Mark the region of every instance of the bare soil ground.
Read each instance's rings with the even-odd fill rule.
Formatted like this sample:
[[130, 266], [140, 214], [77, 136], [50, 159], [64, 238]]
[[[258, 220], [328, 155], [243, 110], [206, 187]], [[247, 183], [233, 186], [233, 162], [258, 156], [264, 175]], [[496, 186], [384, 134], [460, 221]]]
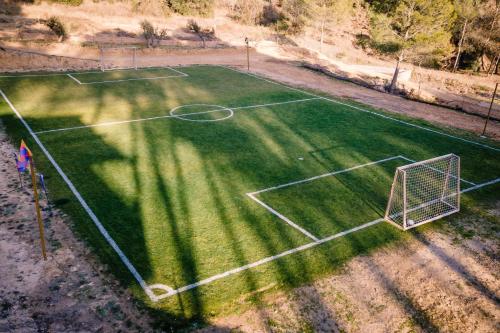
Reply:
[[[460, 220], [453, 225], [444, 225], [442, 230], [417, 234], [413, 240], [403, 244], [396, 244], [364, 257], [358, 257], [347, 264], [342, 272], [288, 292], [274, 293], [257, 292], [250, 295], [242, 295], [242, 303], [247, 303], [247, 299], [260, 299], [259, 305], [240, 313], [214, 319], [211, 326], [201, 332], [433, 332], [496, 332], [500, 331], [499, 228], [500, 202], [488, 214]], [[70, 231], [68, 218], [56, 210], [44, 210], [50, 256], [47, 262], [41, 261], [32, 198], [28, 190], [20, 190], [12, 155], [14, 149], [0, 126], [0, 332], [118, 332], [152, 331], [151, 320], [143, 309], [137, 307], [126, 290], [122, 289], [90, 252]], [[5, 46], [36, 53], [0, 50], [0, 71], [89, 69], [98, 67], [96, 47], [82, 47], [83, 42], [141, 42], [137, 26], [143, 15], [130, 20], [130, 10], [106, 4], [100, 9], [86, 1], [83, 14], [73, 11], [68, 16], [72, 36], [67, 43], [56, 43], [54, 37], [33, 19], [67, 13], [58, 5], [26, 6], [20, 13], [25, 22], [18, 27], [12, 20], [7, 22], [14, 30], [3, 29], [0, 34]], [[257, 50], [252, 52], [251, 71], [291, 85], [318, 90], [337, 97], [350, 99], [392, 112], [430, 121], [436, 125], [460, 129], [479, 134], [484, 126], [484, 118], [449, 109], [416, 102], [328, 77], [301, 67], [296, 55], [274, 46], [255, 45]], [[144, 65], [223, 64], [245, 69], [245, 51], [240, 48], [230, 47], [223, 49], [158, 49], [141, 51], [140, 58]], [[219, 38], [229, 46], [239, 46], [245, 35], [263, 40], [269, 37], [266, 31], [238, 26], [239, 35], [235, 34], [233, 24], [219, 18], [201, 21], [205, 26], [216, 25]], [[458, 87], [467, 93], [476, 89], [473, 85], [489, 85], [491, 79], [463, 77], [458, 74], [441, 74], [425, 69], [429, 87], [444, 86]], [[173, 18], [168, 35], [185, 46], [196, 46], [199, 42], [190, 40], [180, 28], [187, 18]], [[388, 62], [364, 57], [359, 51], [340, 57], [346, 45], [337, 43], [332, 56], [361, 63], [383, 65]], [[500, 141], [500, 122], [492, 121], [488, 128], [488, 136]], [[118, 37], [117, 27], [137, 36]], [[150, 18], [154, 24], [164, 22], [157, 18]]]
[[[213, 324], [200, 332], [369, 332], [494, 332], [500, 330], [499, 233], [498, 228], [500, 207], [498, 202], [490, 211], [491, 215], [464, 219], [437, 232], [426, 232], [407, 243], [390, 246], [365, 257], [359, 257], [350, 262], [342, 272], [288, 292], [263, 294], [258, 306], [242, 313], [214, 319]], [[46, 263], [40, 260], [32, 200], [28, 191], [19, 190], [16, 171], [11, 157], [14, 150], [0, 128], [1, 155], [0, 162], [0, 250], [6, 256], [0, 256], [0, 296], [0, 332], [50, 332], [125, 331], [150, 330], [150, 320], [95, 260], [83, 244], [73, 236], [67, 225], [70, 221], [56, 210], [47, 224], [50, 258]], [[252, 64], [252, 71], [287, 83], [316, 89], [415, 117], [427, 119], [439, 124], [475, 131], [481, 126], [477, 117], [407, 100], [329, 78], [296, 66], [292, 63], [274, 60], [255, 53]], [[168, 57], [150, 56], [149, 61], [172, 65], [198, 63], [221, 63], [240, 67], [245, 54], [235, 49], [222, 51], [204, 50], [200, 53], [172, 54]], [[242, 296], [242, 304], [249, 298], [255, 299], [260, 292]]]
[[[492, 233], [490, 228], [499, 222], [497, 214], [496, 222], [482, 218], [464, 219], [451, 226], [447, 226], [440, 232], [417, 233], [412, 241], [391, 246], [365, 257], [358, 257], [347, 264], [342, 273], [319, 280], [313, 283], [279, 295], [264, 295], [259, 306], [252, 310], [239, 314], [216, 319], [213, 326], [199, 331], [204, 333], [237, 331], [246, 332], [497, 332], [500, 328], [500, 273], [498, 231]], [[457, 235], [457, 227], [476, 231], [475, 236], [465, 233], [466, 238]]]
[[88, 332], [151, 331], [150, 319], [144, 311], [135, 306], [129, 293], [116, 282], [97, 261], [84, 244], [76, 239], [68, 226], [69, 220], [60, 212], [47, 206], [46, 200], [42, 200], [43, 211], [48, 249], [48, 261], [43, 261], [40, 249], [33, 197], [27, 175], [24, 189], [21, 189], [13, 158], [14, 148], [8, 140], [3, 127], [0, 122], [0, 293], [0, 332], [17, 332], [21, 333], [40, 332]]

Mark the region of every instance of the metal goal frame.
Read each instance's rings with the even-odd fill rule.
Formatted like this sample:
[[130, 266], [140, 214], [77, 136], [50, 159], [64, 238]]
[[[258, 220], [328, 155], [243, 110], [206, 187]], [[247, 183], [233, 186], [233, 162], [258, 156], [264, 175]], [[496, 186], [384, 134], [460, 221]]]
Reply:
[[403, 230], [407, 230], [452, 214], [460, 211], [460, 157], [454, 154], [449, 154], [402, 166], [396, 169], [385, 214], [384, 218], [388, 222]]

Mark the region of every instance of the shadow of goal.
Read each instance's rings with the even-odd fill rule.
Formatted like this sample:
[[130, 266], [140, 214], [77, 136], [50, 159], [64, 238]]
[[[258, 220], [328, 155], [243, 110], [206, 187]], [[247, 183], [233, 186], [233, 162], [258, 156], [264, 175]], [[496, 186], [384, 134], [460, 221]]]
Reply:
[[460, 160], [459, 156], [452, 154], [442, 156], [402, 166], [397, 168], [395, 174], [385, 215], [387, 221], [404, 230], [412, 228], [441, 218], [459, 211], [460, 207]]

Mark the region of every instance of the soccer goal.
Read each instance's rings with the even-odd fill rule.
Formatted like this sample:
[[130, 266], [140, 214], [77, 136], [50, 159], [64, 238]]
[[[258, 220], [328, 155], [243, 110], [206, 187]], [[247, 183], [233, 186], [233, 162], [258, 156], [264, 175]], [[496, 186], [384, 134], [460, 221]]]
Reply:
[[102, 71], [116, 69], [137, 69], [137, 47], [129, 46], [131, 47], [100, 47], [100, 55], [99, 59], [100, 63], [100, 67]]
[[435, 220], [459, 211], [460, 207], [460, 157], [451, 153], [443, 156], [402, 166], [397, 168], [394, 178], [385, 215], [385, 219], [389, 222], [404, 230]]

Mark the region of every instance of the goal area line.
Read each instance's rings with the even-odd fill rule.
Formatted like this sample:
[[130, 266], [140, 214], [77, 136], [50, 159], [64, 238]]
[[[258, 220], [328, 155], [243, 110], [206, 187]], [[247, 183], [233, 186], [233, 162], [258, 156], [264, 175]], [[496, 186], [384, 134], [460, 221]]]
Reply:
[[[285, 188], [310, 182], [327, 177], [331, 177], [337, 175], [353, 171], [358, 169], [388, 162], [394, 160], [400, 159], [415, 163], [415, 160], [410, 159], [402, 155], [398, 155], [358, 165], [348, 168], [327, 173], [311, 177], [278, 185], [253, 192], [246, 193], [247, 196], [270, 212], [270, 213], [274, 215], [309, 238], [315, 241], [319, 241], [319, 238], [305, 228], [300, 226], [289, 218], [275, 209], [268, 203], [263, 200], [256, 197], [259, 194]], [[475, 186], [476, 184], [470, 181], [460, 178], [460, 180], [470, 185]]]
[[[155, 296], [159, 300], [170, 297], [187, 291], [196, 288], [209, 284], [213, 282], [247, 270], [279, 259], [289, 255], [307, 250], [347, 235], [367, 228], [378, 224], [386, 220], [382, 217], [377, 219], [350, 229], [303, 245], [259, 260], [221, 273], [188, 285], [170, 291], [170, 292]], [[474, 186], [461, 191], [461, 193], [470, 192], [488, 186], [500, 183], [500, 178], [497, 178]]]
[[[155, 80], [173, 78], [185, 77], [189, 77], [189, 75], [173, 68], [169, 67], [163, 67], [159, 68], [135, 69], [131, 68], [119, 69], [115, 69], [107, 70], [99, 72], [71, 73], [65, 74], [80, 85], [86, 85], [103, 84], [116, 83], [130, 81]], [[139, 77], [123, 79], [108, 80], [96, 81], [84, 82], [75, 77], [76, 76], [81, 75], [79, 76], [90, 74], [103, 74], [108, 72], [119, 71], [143, 72], [151, 69], [155, 70], [166, 69], [170, 70], [178, 74], [173, 75], [169, 75], [150, 77]]]

